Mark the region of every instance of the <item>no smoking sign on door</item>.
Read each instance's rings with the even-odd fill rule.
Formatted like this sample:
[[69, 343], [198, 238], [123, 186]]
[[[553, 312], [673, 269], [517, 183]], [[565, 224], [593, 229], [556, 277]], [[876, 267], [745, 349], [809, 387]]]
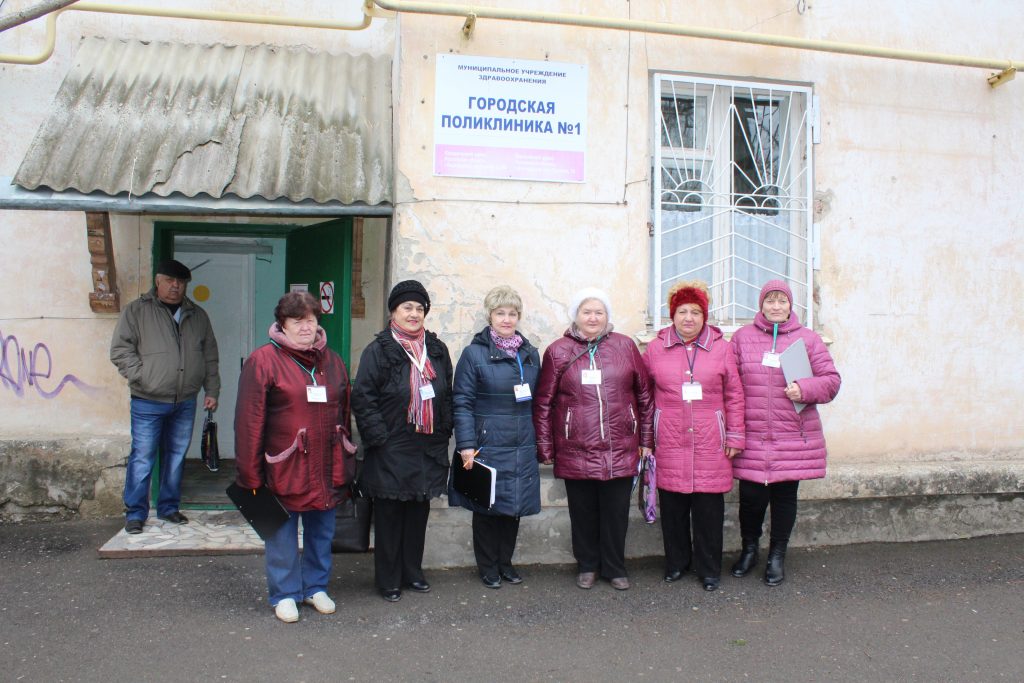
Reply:
[[323, 315], [324, 314], [333, 314], [335, 301], [334, 281], [320, 282], [320, 302]]

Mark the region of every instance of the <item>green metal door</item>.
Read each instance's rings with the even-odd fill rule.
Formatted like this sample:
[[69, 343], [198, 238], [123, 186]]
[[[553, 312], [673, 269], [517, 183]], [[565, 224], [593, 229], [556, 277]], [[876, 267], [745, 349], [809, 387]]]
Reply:
[[321, 325], [326, 332], [328, 344], [349, 366], [351, 294], [352, 218], [343, 218], [332, 221], [294, 229], [287, 236], [286, 259], [286, 292], [296, 285], [306, 285], [310, 293], [320, 300], [323, 307], [331, 309], [322, 316]]

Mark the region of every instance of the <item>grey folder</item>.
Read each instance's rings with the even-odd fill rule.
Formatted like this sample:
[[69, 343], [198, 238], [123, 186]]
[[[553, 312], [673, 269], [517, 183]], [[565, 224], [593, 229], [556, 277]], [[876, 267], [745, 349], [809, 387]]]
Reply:
[[[780, 362], [787, 385], [799, 379], [813, 377], [809, 359], [803, 339], [799, 339], [780, 354]], [[801, 412], [807, 405], [793, 401], [794, 407], [797, 413]]]

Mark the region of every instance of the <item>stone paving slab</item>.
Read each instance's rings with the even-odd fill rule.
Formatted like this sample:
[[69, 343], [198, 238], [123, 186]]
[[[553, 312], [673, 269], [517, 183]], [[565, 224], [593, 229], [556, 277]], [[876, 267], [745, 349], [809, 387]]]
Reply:
[[263, 554], [265, 544], [236, 510], [186, 510], [185, 514], [189, 517], [189, 524], [177, 525], [159, 520], [154, 515], [147, 519], [142, 534], [129, 535], [122, 528], [98, 550], [100, 558], [123, 558], [244, 554]]

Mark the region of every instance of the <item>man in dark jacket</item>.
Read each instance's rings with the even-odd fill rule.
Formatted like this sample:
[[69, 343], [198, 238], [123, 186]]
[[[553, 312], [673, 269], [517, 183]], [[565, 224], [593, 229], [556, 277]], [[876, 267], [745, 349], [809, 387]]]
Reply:
[[177, 260], [165, 260], [157, 266], [153, 289], [125, 307], [115, 329], [110, 347], [110, 360], [128, 381], [131, 394], [131, 422], [132, 444], [127, 466], [124, 499], [126, 510], [125, 530], [131, 534], [141, 533], [149, 511], [150, 478], [159, 446], [162, 453], [157, 515], [159, 519], [176, 524], [187, 524], [187, 518], [179, 511], [181, 479], [185, 455], [192, 437], [198, 390], [204, 389], [204, 409], [215, 410], [220, 388], [217, 344], [207, 313], [184, 295], [192, 272]]

